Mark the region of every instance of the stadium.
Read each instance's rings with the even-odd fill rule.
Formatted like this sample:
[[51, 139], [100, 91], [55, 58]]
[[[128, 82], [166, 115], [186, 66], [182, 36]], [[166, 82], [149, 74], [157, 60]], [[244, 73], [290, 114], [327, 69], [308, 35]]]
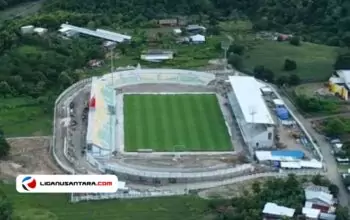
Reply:
[[134, 187], [151, 186], [157, 187], [209, 182], [214, 185], [235, 177], [259, 172], [260, 167], [250, 163], [255, 151], [275, 147], [276, 125], [277, 120], [271, 113], [262, 94], [262, 90], [269, 90], [267, 86], [251, 77], [234, 75], [233, 71], [216, 74], [208, 72], [174, 69], [143, 69], [137, 67], [83, 80], [73, 85], [60, 95], [56, 102], [54, 122], [53, 155], [59, 165], [68, 173], [107, 173], [117, 175], [119, 179]]

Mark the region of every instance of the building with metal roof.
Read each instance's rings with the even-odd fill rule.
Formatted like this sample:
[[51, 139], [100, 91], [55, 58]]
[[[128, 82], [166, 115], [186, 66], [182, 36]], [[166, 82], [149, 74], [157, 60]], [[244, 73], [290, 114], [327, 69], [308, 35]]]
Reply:
[[296, 209], [289, 208], [282, 206], [276, 205], [278, 204], [267, 202], [269, 203], [266, 203], [263, 210], [263, 214], [269, 217], [287, 217], [291, 218], [294, 216], [295, 210]]
[[70, 32], [72, 31], [76, 33], [83, 34], [91, 36], [96, 37], [110, 41], [121, 43], [122, 42], [131, 40], [132, 37], [130, 36], [121, 34], [114, 32], [101, 29], [92, 30], [75, 26], [68, 24], [62, 24], [60, 29], [59, 32], [63, 33]]
[[316, 220], [318, 219], [320, 214], [320, 210], [318, 209], [308, 208], [304, 207], [303, 209], [302, 207], [302, 213], [307, 219], [312, 220]]
[[229, 76], [229, 83], [231, 84], [232, 90], [227, 94], [229, 102], [242, 134], [244, 140], [249, 147], [251, 153], [253, 153], [253, 149], [262, 148], [269, 148], [274, 146], [274, 129], [275, 123], [265, 102], [261, 89], [264, 85], [256, 80], [254, 77], [244, 76]]

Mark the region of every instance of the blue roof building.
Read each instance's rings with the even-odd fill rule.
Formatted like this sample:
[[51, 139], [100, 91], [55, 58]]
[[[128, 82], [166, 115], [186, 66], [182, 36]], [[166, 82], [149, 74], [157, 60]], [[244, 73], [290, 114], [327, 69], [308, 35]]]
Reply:
[[302, 159], [304, 156], [304, 152], [296, 150], [280, 150], [276, 151], [271, 151], [272, 158], [273, 157], [283, 157], [297, 159]]

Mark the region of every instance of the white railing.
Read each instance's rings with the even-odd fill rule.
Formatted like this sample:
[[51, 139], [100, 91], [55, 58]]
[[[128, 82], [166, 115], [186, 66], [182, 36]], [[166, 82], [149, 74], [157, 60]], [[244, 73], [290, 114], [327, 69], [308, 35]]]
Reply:
[[105, 169], [116, 173], [117, 174], [126, 174], [135, 176], [139, 176], [149, 178], [176, 178], [195, 179], [195, 178], [199, 179], [211, 178], [215, 177], [228, 176], [233, 176], [243, 172], [247, 172], [252, 170], [255, 168], [251, 164], [247, 164], [239, 165], [236, 167], [209, 171], [195, 172], [188, 172], [160, 171], [152, 171], [142, 170], [131, 167], [127, 167], [120, 164], [106, 164]]

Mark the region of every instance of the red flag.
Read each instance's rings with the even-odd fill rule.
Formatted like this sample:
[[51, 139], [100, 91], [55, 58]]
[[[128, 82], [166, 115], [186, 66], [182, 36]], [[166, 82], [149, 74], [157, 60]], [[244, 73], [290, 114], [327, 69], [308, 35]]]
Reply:
[[96, 100], [94, 96], [90, 99], [89, 107], [91, 108], [95, 108], [96, 106]]

